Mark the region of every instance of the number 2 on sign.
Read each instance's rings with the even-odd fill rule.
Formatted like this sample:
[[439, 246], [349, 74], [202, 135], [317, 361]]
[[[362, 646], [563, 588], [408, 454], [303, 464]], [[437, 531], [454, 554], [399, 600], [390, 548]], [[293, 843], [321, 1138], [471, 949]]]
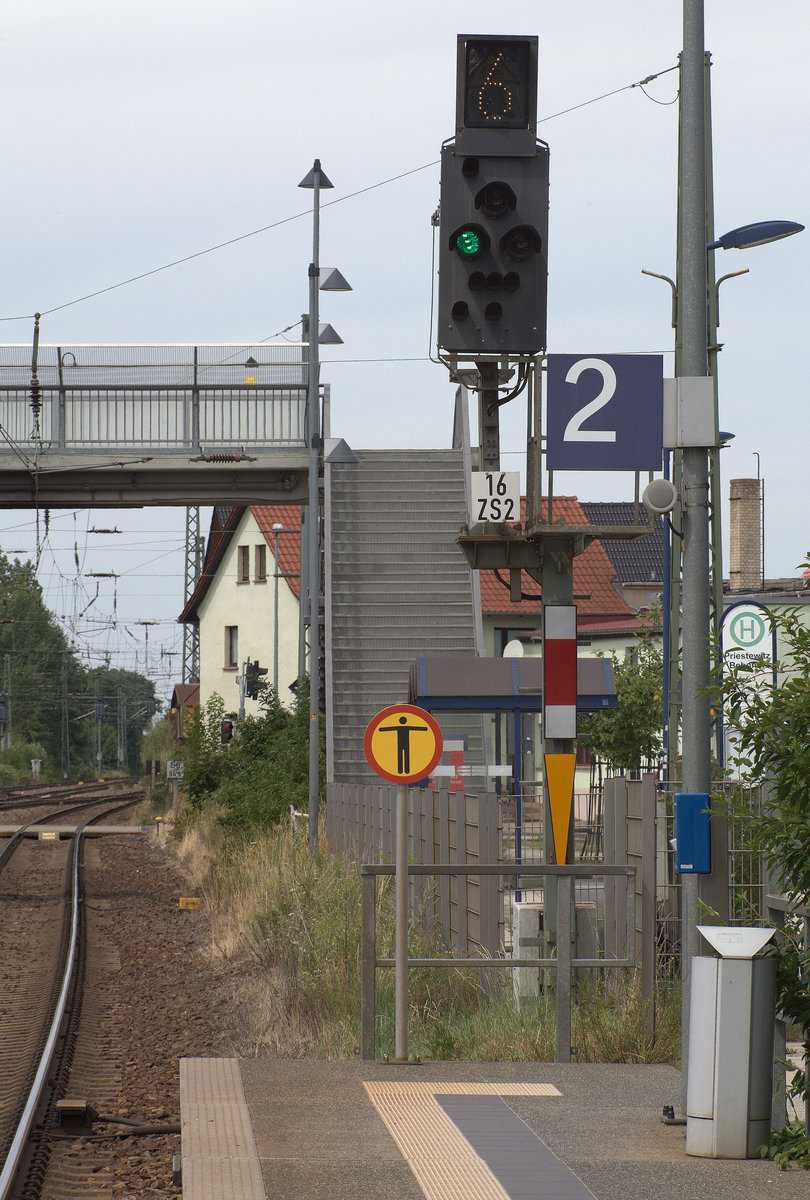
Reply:
[[602, 387], [598, 395], [573, 415], [566, 426], [562, 441], [573, 442], [580, 441], [614, 443], [616, 439], [616, 430], [583, 429], [582, 425], [586, 420], [608, 404], [616, 392], [617, 380], [616, 374], [612, 366], [604, 360], [592, 357], [579, 360], [569, 370], [565, 378], [566, 383], [576, 384], [584, 371], [590, 369], [596, 370], [602, 377]]

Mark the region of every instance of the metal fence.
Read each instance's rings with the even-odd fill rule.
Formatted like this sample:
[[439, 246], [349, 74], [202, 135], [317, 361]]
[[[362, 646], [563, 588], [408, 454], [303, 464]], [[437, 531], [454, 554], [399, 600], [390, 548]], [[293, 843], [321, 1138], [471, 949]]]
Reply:
[[9, 453], [11, 444], [61, 452], [104, 452], [120, 447], [167, 452], [200, 448], [300, 448], [305, 446], [306, 365], [300, 344], [277, 346], [40, 346], [36, 369], [36, 388], [32, 388], [31, 347], [0, 345], [0, 422], [4, 435], [0, 453]]

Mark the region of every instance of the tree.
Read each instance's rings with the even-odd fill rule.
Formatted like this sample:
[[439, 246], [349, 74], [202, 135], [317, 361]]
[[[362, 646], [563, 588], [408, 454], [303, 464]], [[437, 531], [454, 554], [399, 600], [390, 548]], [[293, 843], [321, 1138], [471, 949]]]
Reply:
[[768, 614], [787, 653], [776, 666], [778, 682], [775, 686], [767, 679], [771, 665], [757, 659], [745, 662], [724, 673], [718, 687], [725, 724], [735, 748], [729, 765], [737, 767], [751, 782], [767, 781], [759, 811], [745, 811], [745, 820], [749, 838], [758, 847], [770, 870], [802, 904], [810, 900], [810, 736], [810, 628], [803, 626], [798, 609]]
[[305, 811], [308, 805], [309, 733], [310, 722], [308, 679], [301, 677], [292, 710], [283, 706], [272, 686], [263, 685], [260, 692], [260, 713], [245, 718], [239, 725], [236, 736], [227, 744], [222, 743], [220, 733], [224, 710], [223, 700], [216, 694], [194, 711], [182, 754], [185, 765], [184, 785], [192, 808], [199, 808], [209, 796], [223, 809], [221, 823], [237, 835], [256, 829], [269, 829], [289, 814], [290, 805]]
[[[777, 665], [777, 683], [773, 684], [770, 664], [758, 659], [737, 665], [718, 678], [715, 700], [722, 703], [726, 729], [731, 732], [734, 751], [730, 762], [749, 783], [763, 782], [760, 804], [754, 809], [732, 794], [729, 804], [730, 817], [740, 825], [749, 845], [761, 855], [775, 880], [797, 909], [810, 905], [810, 679], [810, 629], [802, 623], [800, 609], [769, 613], [769, 619], [786, 651]], [[777, 984], [781, 1009], [785, 1017], [803, 1028], [806, 1060], [810, 1062], [810, 950], [802, 944], [800, 924], [795, 919], [779, 949]], [[789, 1145], [792, 1159], [810, 1167], [810, 1127], [805, 1127], [805, 1136], [797, 1139], [796, 1130], [777, 1140], [776, 1147]], [[795, 1094], [803, 1094], [810, 1122], [810, 1098], [807, 1087], [796, 1081]], [[810, 567], [810, 557], [801, 565]]]
[[579, 730], [581, 738], [587, 742], [598, 757], [607, 763], [618, 773], [637, 771], [657, 758], [662, 749], [662, 691], [663, 651], [659, 626], [654, 618], [638, 634], [631, 654], [623, 658], [611, 654], [618, 706], [591, 715], [581, 720]]
[[[247, 717], [240, 727], [238, 737], [232, 744], [226, 768], [216, 798], [227, 811], [222, 823], [235, 830], [268, 829], [289, 815], [290, 805], [305, 812], [308, 806], [309, 732], [310, 723], [308, 679], [301, 677], [292, 709], [285, 708], [271, 686], [265, 685], [260, 694], [261, 709], [259, 715]], [[320, 778], [324, 778], [322, 762]]]
[[187, 717], [185, 742], [181, 752], [184, 765], [184, 786], [192, 808], [199, 809], [206, 797], [215, 791], [225, 770], [227, 753], [222, 743], [221, 732], [225, 709], [223, 699], [215, 692], [206, 703], [197, 706]]
[[[152, 722], [148, 701], [154, 699], [154, 684], [144, 676], [128, 670], [103, 667], [88, 671], [86, 681], [88, 707], [94, 710], [98, 699], [104, 705], [101, 726], [102, 769], [122, 769], [135, 775], [140, 769], [142, 735]], [[95, 717], [91, 722], [96, 740], [99, 733]]]
[[138, 771], [140, 736], [149, 722], [146, 700], [154, 696], [154, 684], [137, 673], [104, 668], [87, 672], [55, 616], [47, 610], [33, 564], [0, 555], [0, 689], [6, 696], [5, 734], [13, 733], [13, 742], [38, 743], [43, 753], [43, 775], [52, 778], [94, 772], [97, 766], [98, 728], [96, 721], [96, 696], [100, 696], [106, 707], [102, 724], [102, 766]]
[[[41, 588], [31, 563], [11, 559], [0, 553], [0, 689], [6, 694], [11, 713], [10, 723], [14, 741], [25, 740], [41, 744], [45, 752], [46, 770], [58, 767], [62, 758], [64, 719], [64, 695], [73, 696], [79, 689], [83, 673], [62, 629], [43, 603]], [[75, 704], [68, 715], [68, 720], [79, 715]], [[81, 743], [81, 730], [76, 736]]]

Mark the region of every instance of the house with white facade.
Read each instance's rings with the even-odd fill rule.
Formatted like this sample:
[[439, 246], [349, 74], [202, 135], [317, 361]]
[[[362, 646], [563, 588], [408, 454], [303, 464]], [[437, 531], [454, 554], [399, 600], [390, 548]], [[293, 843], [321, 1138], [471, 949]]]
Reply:
[[[240, 704], [239, 680], [248, 662], [257, 663], [265, 673], [261, 681], [275, 686], [281, 702], [289, 706], [299, 671], [300, 506], [276, 504], [214, 509], [202, 575], [179, 620], [198, 623], [200, 664], [200, 703], [206, 703], [215, 692], [224, 699], [226, 712], [238, 713]], [[246, 696], [244, 704], [246, 716], [259, 710], [258, 702]]]

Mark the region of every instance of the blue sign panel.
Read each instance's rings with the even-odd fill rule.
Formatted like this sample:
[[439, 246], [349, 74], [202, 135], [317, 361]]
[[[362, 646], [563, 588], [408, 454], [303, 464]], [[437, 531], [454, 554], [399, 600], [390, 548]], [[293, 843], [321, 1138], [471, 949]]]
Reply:
[[663, 356], [657, 355], [555, 355], [547, 357], [547, 467], [554, 470], [659, 470], [662, 463], [663, 422]]

